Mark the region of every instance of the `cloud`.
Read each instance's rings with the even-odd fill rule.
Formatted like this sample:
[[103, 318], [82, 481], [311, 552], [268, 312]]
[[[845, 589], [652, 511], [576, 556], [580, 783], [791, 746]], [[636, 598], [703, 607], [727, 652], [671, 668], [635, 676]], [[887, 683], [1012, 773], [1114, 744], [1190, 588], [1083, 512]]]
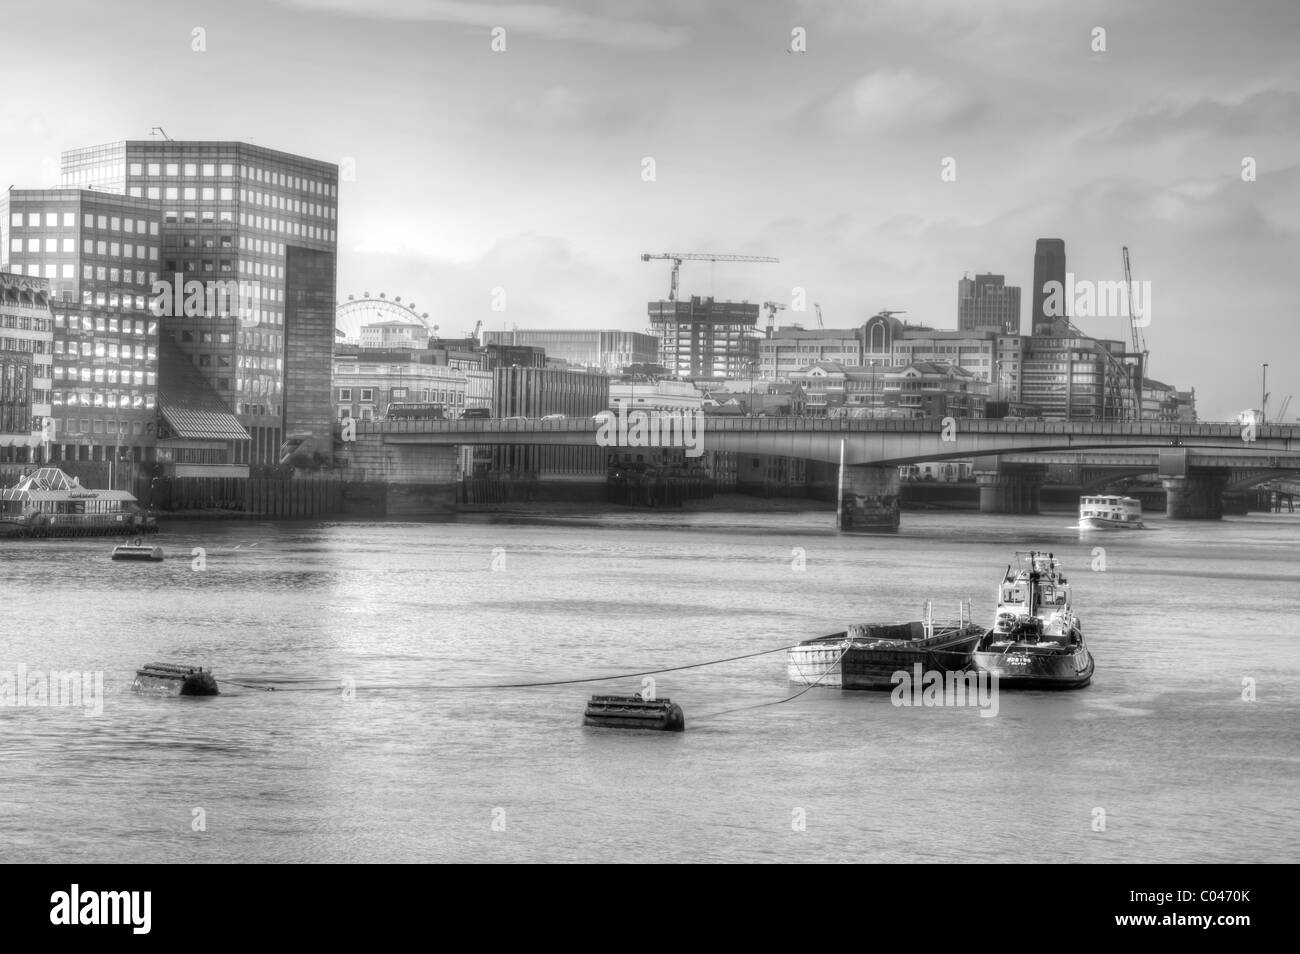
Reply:
[[499, 26], [507, 31], [507, 44], [511, 32], [560, 40], [572, 40], [625, 49], [667, 50], [682, 46], [690, 35], [684, 28], [664, 25], [645, 20], [627, 20], [570, 9], [561, 9], [526, 3], [478, 3], [459, 0], [287, 0], [279, 0], [291, 6], [328, 15], [358, 16], [363, 18], [439, 23], [478, 27], [486, 31]]
[[1300, 92], [1291, 90], [1270, 90], [1246, 95], [1236, 100], [1207, 98], [1179, 104], [1166, 104], [1130, 117], [1102, 131], [1097, 138], [1120, 143], [1148, 141], [1180, 136], [1225, 138], [1253, 134], [1271, 136], [1278, 133], [1289, 135], [1300, 125]]
[[845, 131], [879, 131], [935, 127], [949, 128], [954, 124], [966, 126], [980, 118], [988, 109], [987, 102], [960, 92], [936, 77], [922, 75], [908, 69], [875, 71], [857, 80], [833, 96], [824, 108], [824, 115], [831, 125]]

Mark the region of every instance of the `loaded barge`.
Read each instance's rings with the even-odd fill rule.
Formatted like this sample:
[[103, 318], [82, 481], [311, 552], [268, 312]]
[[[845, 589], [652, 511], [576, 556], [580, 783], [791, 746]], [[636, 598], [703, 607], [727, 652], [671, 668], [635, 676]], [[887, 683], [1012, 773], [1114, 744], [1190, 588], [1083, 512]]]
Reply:
[[943, 623], [935, 622], [929, 605], [924, 619], [910, 622], [853, 624], [842, 632], [802, 642], [788, 651], [787, 674], [790, 682], [852, 690], [892, 690], [897, 684], [895, 673], [911, 672], [918, 663], [927, 671], [963, 670], [974, 647], [986, 630], [970, 621], [968, 602], [962, 602], [958, 621]]

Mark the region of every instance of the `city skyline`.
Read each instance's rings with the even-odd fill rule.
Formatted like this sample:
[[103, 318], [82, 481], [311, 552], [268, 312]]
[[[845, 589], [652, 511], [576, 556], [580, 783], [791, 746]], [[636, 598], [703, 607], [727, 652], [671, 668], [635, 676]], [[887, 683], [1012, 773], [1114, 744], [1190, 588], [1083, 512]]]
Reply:
[[[1152, 282], [1151, 376], [1196, 391], [1203, 419], [1225, 419], [1260, 402], [1260, 366], [1288, 333], [1284, 302], [1300, 239], [1284, 212], [1300, 194], [1300, 164], [1287, 136], [1300, 109], [1300, 86], [1289, 63], [1300, 15], [1282, 2], [1233, 11], [1206, 2], [1131, 10], [1117, 3], [1055, 12], [1018, 0], [975, 11], [955, 2], [747, 5], [744, 21], [730, 11], [695, 11], [683, 4], [627, 4], [614, 14], [579, 8], [385, 0], [361, 10], [342, 0], [294, 0], [213, 10], [187, 3], [133, 22], [89, 4], [63, 4], [85, 27], [52, 61], [33, 44], [12, 50], [14, 76], [43, 77], [41, 98], [11, 98], [1, 110], [15, 134], [0, 177], [20, 189], [54, 185], [60, 152], [94, 143], [143, 138], [157, 125], [174, 139], [238, 140], [340, 164], [338, 296], [383, 290], [416, 302], [447, 337], [474, 327], [646, 329], [645, 304], [667, 292], [668, 264], [640, 262], [640, 252], [697, 251], [778, 256], [780, 265], [683, 265], [681, 296], [789, 300], [793, 287], [806, 288], [808, 311], [780, 316], [811, 328], [818, 301], [830, 327], [855, 326], [880, 309], [906, 309], [910, 321], [957, 328], [951, 286], [965, 271], [1004, 274], [1008, 285], [1032, 287], [1034, 241], [1062, 237], [1070, 271], [1094, 282], [1122, 279], [1121, 245], [1132, 251], [1135, 279]], [[1270, 408], [1300, 387], [1300, 374], [1274, 357], [1269, 370]], [[1127, 341], [1121, 319], [1080, 319], [1089, 334]], [[14, 34], [39, 31], [49, 15], [25, 9], [9, 14]], [[806, 52], [788, 53], [794, 28], [806, 30]], [[223, 103], [193, 120], [193, 99]], [[493, 53], [491, 30], [503, 26], [506, 51]], [[1106, 52], [1093, 52], [1095, 26], [1106, 28]], [[946, 157], [956, 159], [956, 182], [940, 178]], [[1256, 161], [1256, 182], [1241, 178], [1245, 156]], [[642, 180], [644, 158], [654, 157], [656, 181]], [[122, 57], [123, 43], [149, 51], [147, 58]], [[505, 312], [491, 310], [496, 288], [506, 291]], [[1251, 336], [1230, 332], [1249, 321]]]

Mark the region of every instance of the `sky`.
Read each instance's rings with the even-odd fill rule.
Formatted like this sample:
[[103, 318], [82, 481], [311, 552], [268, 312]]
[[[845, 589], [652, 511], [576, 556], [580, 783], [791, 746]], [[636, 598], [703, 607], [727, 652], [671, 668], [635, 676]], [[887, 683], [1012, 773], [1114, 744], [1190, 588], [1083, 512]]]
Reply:
[[[997, 272], [1022, 288], [1022, 320], [1027, 327], [1036, 238], [1062, 238], [1076, 280], [1119, 281], [1127, 245], [1135, 280], [1150, 282], [1149, 375], [1183, 389], [1195, 387], [1202, 420], [1225, 420], [1260, 402], [1262, 363], [1267, 362], [1271, 410], [1300, 388], [1293, 284], [1300, 260], [1300, 8], [1293, 0], [1113, 0], [1059, 3], [1042, 0], [835, 0], [828, 2], [637, 0], [544, 3], [443, 0], [230, 0], [224, 3], [55, 1], [6, 9], [5, 46], [0, 185], [55, 185], [59, 152], [82, 145], [147, 137], [156, 125], [174, 139], [239, 139], [340, 164], [338, 295], [384, 292], [414, 302], [447, 337], [485, 328], [593, 327], [646, 330], [646, 301], [667, 296], [670, 265], [640, 253], [698, 252], [779, 257], [779, 264], [685, 262], [681, 294], [791, 303], [801, 288], [807, 312], [782, 311], [781, 322], [815, 326], [814, 301], [830, 327], [852, 327], [884, 308], [938, 328], [956, 327], [958, 281], [964, 273]], [[1128, 339], [1123, 318], [1078, 318], [1077, 325], [1096, 336]]]

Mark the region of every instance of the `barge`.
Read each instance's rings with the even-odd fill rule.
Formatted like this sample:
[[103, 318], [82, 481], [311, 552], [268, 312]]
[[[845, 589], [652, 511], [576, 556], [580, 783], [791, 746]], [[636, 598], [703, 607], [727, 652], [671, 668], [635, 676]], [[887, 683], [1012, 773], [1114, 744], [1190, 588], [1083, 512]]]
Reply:
[[971, 651], [987, 630], [970, 621], [968, 602], [961, 602], [958, 621], [935, 622], [930, 605], [923, 620], [891, 623], [861, 623], [848, 626], [845, 631], [802, 642], [787, 652], [787, 675], [790, 682], [852, 690], [893, 690], [897, 684], [897, 672], [911, 672], [918, 663], [924, 671], [959, 671], [966, 667]]
[[162, 663], [153, 663], [141, 667], [137, 672], [132, 687], [133, 691], [164, 695], [195, 696], [211, 696], [220, 694], [218, 685], [211, 671], [199, 667]]
[[595, 727], [682, 732], [685, 728], [684, 711], [667, 697], [647, 700], [639, 695], [593, 695], [586, 706], [583, 722], [584, 726]]

